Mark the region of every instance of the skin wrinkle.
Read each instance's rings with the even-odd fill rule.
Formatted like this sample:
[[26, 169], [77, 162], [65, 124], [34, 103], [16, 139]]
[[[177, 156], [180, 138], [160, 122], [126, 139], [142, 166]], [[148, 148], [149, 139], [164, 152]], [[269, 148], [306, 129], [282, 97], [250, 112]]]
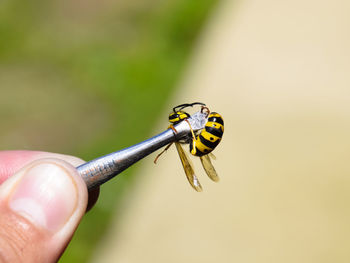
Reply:
[[4, 253], [1, 252], [1, 247], [0, 250], [0, 261], [1, 263], [5, 263], [6, 262], [4, 257]]
[[45, 240], [48, 240], [50, 234], [44, 233], [41, 229], [34, 226], [25, 218], [19, 215], [11, 213], [6, 213], [6, 209], [2, 203], [2, 207], [0, 210], [0, 214], [5, 215], [0, 218], [0, 225], [2, 226], [0, 229], [0, 262], [28, 262], [28, 259], [23, 258], [23, 255], [33, 254], [34, 251], [38, 253], [32, 258], [34, 262], [43, 262], [42, 256], [40, 252], [42, 250], [37, 247], [46, 243]]
[[9, 152], [4, 152], [0, 153], [0, 184], [13, 174], [34, 160], [37, 159], [38, 152], [34, 152], [12, 151], [7, 151]]
[[6, 151], [0, 153], [0, 183], [2, 182], [15, 172], [19, 170], [27, 164], [36, 159], [37, 155], [41, 152], [13, 151]]
[[[12, 167], [4, 166], [3, 165], [3, 164], [0, 159], [0, 184], [4, 182], [7, 179], [13, 174], [17, 171]], [[22, 167], [18, 168], [18, 171], [20, 168]]]

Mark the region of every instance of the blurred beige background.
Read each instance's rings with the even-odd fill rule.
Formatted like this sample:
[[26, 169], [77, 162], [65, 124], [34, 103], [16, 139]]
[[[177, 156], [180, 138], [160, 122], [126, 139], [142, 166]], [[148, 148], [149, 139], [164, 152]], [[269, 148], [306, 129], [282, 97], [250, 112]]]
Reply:
[[[350, 30], [350, 1], [287, 0], [283, 1], [223, 1], [208, 24], [182, 82], [168, 108], [184, 102], [202, 101], [223, 115], [225, 120], [225, 132], [223, 140], [215, 152], [217, 159], [214, 164], [222, 180], [217, 184], [212, 182], [205, 176], [198, 160], [194, 163], [204, 190], [201, 194], [193, 191], [187, 182], [174, 146], [161, 158], [156, 166], [152, 163], [154, 156], [148, 158], [140, 164], [137, 186], [126, 197], [125, 214], [115, 214], [122, 222], [113, 227], [103, 241], [94, 257], [93, 262], [192, 262], [350, 262], [350, 142], [349, 138], [350, 132]], [[159, 132], [168, 125], [166, 112], [153, 133]]]

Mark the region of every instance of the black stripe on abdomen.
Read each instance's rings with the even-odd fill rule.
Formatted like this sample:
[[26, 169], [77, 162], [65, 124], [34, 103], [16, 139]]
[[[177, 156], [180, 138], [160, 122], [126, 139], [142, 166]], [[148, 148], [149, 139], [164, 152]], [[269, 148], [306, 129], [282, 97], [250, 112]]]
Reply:
[[[205, 153], [199, 150], [198, 147], [195, 147], [196, 151], [195, 156], [201, 157], [202, 156], [208, 154], [206, 153]], [[191, 143], [189, 144], [190, 152], [192, 152], [193, 146], [193, 144]]]
[[224, 122], [222, 118], [217, 116], [213, 116], [208, 118], [208, 122], [216, 122], [222, 124], [220, 125], [224, 125]]
[[212, 142], [206, 139], [201, 135], [199, 135], [199, 138], [202, 144], [213, 150], [218, 144], [221, 141], [219, 140], [214, 141], [216, 142]]
[[205, 131], [218, 137], [222, 138], [223, 134], [223, 131], [221, 127], [219, 129], [217, 128], [212, 127], [208, 126], [206, 126], [205, 129]]

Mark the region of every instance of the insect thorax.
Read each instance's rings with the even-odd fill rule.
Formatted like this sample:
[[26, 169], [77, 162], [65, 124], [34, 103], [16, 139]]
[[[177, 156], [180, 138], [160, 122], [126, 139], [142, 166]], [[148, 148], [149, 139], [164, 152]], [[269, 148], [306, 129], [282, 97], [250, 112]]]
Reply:
[[169, 114], [169, 118], [168, 118], [170, 123], [175, 124], [176, 124], [188, 118], [190, 118], [190, 114], [186, 113], [188, 112], [182, 111], [175, 111], [177, 112], [172, 112]]

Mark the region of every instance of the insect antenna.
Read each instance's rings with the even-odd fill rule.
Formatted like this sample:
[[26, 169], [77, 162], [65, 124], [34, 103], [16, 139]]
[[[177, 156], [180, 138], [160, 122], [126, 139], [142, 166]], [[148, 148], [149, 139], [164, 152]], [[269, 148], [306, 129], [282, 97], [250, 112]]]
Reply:
[[193, 103], [188, 103], [179, 105], [173, 108], [173, 112], [179, 111], [187, 107], [193, 107], [195, 105], [199, 105], [206, 106], [206, 104], [199, 102], [195, 102]]

